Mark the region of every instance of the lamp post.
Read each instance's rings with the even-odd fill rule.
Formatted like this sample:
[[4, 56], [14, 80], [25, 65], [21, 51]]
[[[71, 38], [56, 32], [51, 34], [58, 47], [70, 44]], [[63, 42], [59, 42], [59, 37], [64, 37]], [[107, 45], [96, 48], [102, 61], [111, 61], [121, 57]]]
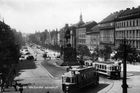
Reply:
[[128, 89], [127, 80], [127, 67], [126, 60], [128, 53], [127, 55], [126, 46], [126, 39], [124, 37], [124, 43], [123, 41], [124, 45], [124, 53], [123, 66], [123, 79], [122, 84], [123, 92], [121, 93], [127, 93], [127, 87]]

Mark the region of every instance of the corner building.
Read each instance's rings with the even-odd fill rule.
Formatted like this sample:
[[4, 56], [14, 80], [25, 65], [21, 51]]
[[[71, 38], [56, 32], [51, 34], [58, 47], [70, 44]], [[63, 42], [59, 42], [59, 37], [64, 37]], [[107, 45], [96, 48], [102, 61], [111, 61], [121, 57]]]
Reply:
[[115, 26], [115, 46], [117, 47], [122, 43], [123, 43], [124, 38], [126, 39], [126, 43], [129, 44], [134, 47], [138, 50], [140, 50], [140, 7], [136, 8], [133, 7], [132, 9], [128, 8], [121, 13], [116, 19]]

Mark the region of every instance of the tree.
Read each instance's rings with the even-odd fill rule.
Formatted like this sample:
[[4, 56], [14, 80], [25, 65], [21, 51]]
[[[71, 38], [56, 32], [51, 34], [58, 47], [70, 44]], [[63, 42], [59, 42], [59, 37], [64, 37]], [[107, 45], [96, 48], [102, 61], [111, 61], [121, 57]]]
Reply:
[[92, 57], [94, 60], [94, 61], [98, 60], [98, 57], [104, 58], [105, 61], [110, 58], [110, 54], [112, 53], [112, 48], [110, 46], [106, 45], [104, 48], [100, 49], [98, 47], [96, 48], [95, 49], [93, 53], [92, 52]]
[[77, 52], [77, 54], [84, 56], [91, 56], [91, 55], [90, 51], [86, 45], [78, 45]]
[[[120, 46], [116, 49], [117, 53], [114, 55], [113, 59], [119, 60], [123, 60], [124, 58], [124, 54], [125, 52], [126, 60], [126, 61], [131, 62], [129, 63], [136, 62], [138, 55], [136, 48], [135, 48], [130, 45], [124, 44], [120, 44]], [[125, 51], [124, 52], [124, 50], [125, 50]]]
[[3, 67], [4, 65], [9, 66], [9, 65], [17, 63], [20, 55], [19, 48], [20, 50], [20, 46], [17, 42], [17, 40], [14, 33], [10, 27], [6, 24], [4, 23], [0, 23], [0, 66]]
[[110, 46], [106, 45], [103, 51], [103, 53], [105, 61], [110, 58], [110, 54], [112, 53], [112, 50]]
[[96, 61], [98, 60], [99, 54], [99, 48], [97, 46], [94, 50], [94, 51], [91, 55], [93, 60]]

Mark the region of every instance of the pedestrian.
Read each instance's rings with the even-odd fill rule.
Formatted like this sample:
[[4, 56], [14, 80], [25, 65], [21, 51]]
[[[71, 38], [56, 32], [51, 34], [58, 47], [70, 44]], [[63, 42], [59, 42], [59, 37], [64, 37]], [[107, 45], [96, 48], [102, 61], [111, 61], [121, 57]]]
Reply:
[[1, 88], [1, 92], [4, 92], [5, 90], [5, 86], [4, 88], [5, 83], [6, 82], [2, 81]]
[[17, 85], [18, 85], [17, 81], [14, 81], [13, 84], [12, 84], [15, 90], [16, 92], [17, 90]]
[[23, 91], [23, 85], [21, 84], [20, 83], [19, 88], [20, 93], [24, 92]]

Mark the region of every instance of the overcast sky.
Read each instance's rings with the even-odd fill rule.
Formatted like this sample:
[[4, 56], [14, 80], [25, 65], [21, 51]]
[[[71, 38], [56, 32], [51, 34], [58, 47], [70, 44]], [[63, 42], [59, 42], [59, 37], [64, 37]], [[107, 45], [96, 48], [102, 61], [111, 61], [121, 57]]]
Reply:
[[71, 24], [77, 23], [79, 20], [80, 13], [82, 12], [84, 22], [96, 20], [94, 21], [99, 22], [111, 13], [118, 11], [122, 9], [130, 8], [134, 7], [138, 7], [140, 4], [140, 0], [0, 0], [0, 13], [1, 19], [4, 17], [5, 22], [13, 28], [17, 29], [17, 31], [19, 31], [27, 33], [32, 33], [36, 31], [44, 31], [44, 29], [54, 29], [58, 28], [59, 29], [63, 27], [66, 23]]

